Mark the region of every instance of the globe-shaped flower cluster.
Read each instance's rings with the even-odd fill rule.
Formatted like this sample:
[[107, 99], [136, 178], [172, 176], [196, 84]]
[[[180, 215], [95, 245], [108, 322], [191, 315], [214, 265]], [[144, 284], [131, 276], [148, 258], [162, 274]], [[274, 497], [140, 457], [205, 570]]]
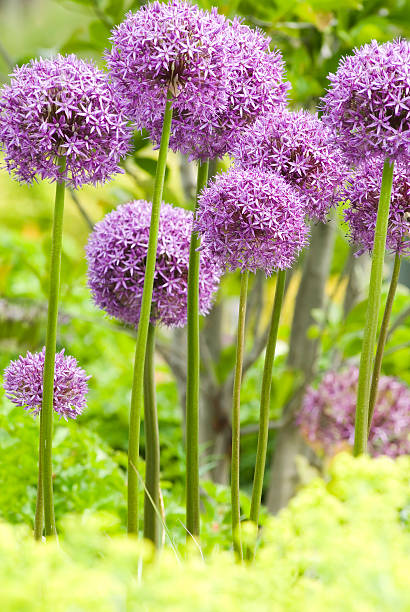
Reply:
[[237, 19], [230, 21], [215, 11], [203, 11], [186, 0], [172, 0], [168, 3], [152, 2], [135, 13], [130, 12], [124, 22], [115, 29], [111, 39], [113, 46], [106, 56], [112, 79], [126, 105], [130, 117], [134, 119], [138, 128], [146, 128], [155, 144], [159, 145], [167, 92], [172, 96], [173, 116], [170, 139], [170, 148], [201, 160], [222, 155], [230, 151], [240, 132], [262, 114], [285, 102], [289, 84], [283, 82], [284, 64], [280, 53], [269, 49], [269, 39], [260, 31], [251, 29]]
[[[131, 132], [119, 101], [105, 75], [93, 64], [82, 60], [73, 55], [65, 56], [59, 55], [52, 59], [32, 60], [29, 64], [16, 68], [12, 74], [11, 83], [3, 87], [0, 94], [0, 142], [4, 150], [6, 168], [22, 182], [32, 182], [36, 176], [53, 181], [66, 180], [69, 186], [76, 188], [86, 183], [96, 183], [105, 181], [114, 173], [120, 171], [118, 164], [128, 151]], [[61, 174], [57, 159], [66, 157], [66, 169]]]
[[[351, 241], [361, 246], [361, 251], [372, 251], [373, 247], [382, 176], [383, 164], [382, 160], [373, 159], [370, 163], [361, 165], [340, 193], [340, 197], [347, 202], [347, 207], [344, 213], [345, 219], [349, 225]], [[394, 171], [387, 234], [386, 246], [388, 250], [403, 255], [410, 255], [410, 178], [407, 167], [402, 164], [395, 164]]]
[[[252, 29], [236, 19], [232, 22], [226, 21], [223, 32], [226, 57], [224, 66], [228, 80], [226, 84], [226, 103], [207, 124], [200, 115], [197, 119], [186, 113], [174, 114], [170, 140], [170, 148], [188, 155], [192, 159], [199, 159], [203, 161], [209, 158], [219, 157], [231, 152], [241, 133], [257, 119], [285, 104], [290, 83], [284, 81], [284, 63], [280, 52], [269, 48], [269, 39], [261, 31]], [[154, 142], [159, 143], [161, 135], [162, 121], [156, 120], [149, 129]]]
[[[120, 206], [97, 223], [90, 237], [86, 249], [88, 262], [88, 279], [93, 298], [97, 306], [112, 316], [132, 326], [138, 326], [143, 287], [150, 226], [152, 203], [139, 199]], [[186, 324], [187, 316], [187, 286], [190, 240], [193, 221], [192, 212], [163, 203], [161, 207], [158, 240], [158, 245], [152, 301], [151, 323], [169, 326], [182, 326]], [[201, 314], [207, 314], [211, 308], [213, 295], [217, 289], [221, 271], [204, 252], [201, 256], [199, 280], [199, 305]]]
[[331, 143], [331, 132], [317, 116], [306, 111], [292, 112], [279, 108], [274, 112], [257, 120], [253, 126], [244, 132], [233, 151], [237, 167], [258, 168], [267, 172], [277, 172], [296, 189], [305, 207], [306, 213], [311, 217], [324, 221], [329, 208], [338, 201], [338, 190], [347, 176], [347, 169], [340, 150]]
[[290, 268], [299, 251], [305, 246], [308, 231], [304, 221], [304, 210], [297, 195], [289, 184], [278, 175], [257, 170], [243, 170], [233, 169], [226, 173], [218, 175], [215, 179], [200, 195], [196, 225], [202, 237], [202, 243], [211, 257], [231, 270], [240, 269], [254, 272], [258, 269], [263, 269], [268, 276], [275, 270]]
[[[36, 416], [41, 410], [43, 393], [43, 377], [45, 354], [45, 347], [41, 352], [35, 353], [27, 352], [25, 357], [21, 356], [15, 361], [11, 362], [4, 372], [4, 386], [6, 397], [16, 405], [30, 411]], [[64, 355], [64, 349], [56, 354], [55, 359], [54, 390], [53, 405], [54, 411], [66, 420], [70, 418], [74, 419], [83, 412], [86, 405], [86, 394], [88, 390], [87, 382], [90, 377], [86, 375], [85, 371], [77, 365], [75, 357]]]
[[170, 93], [175, 117], [186, 117], [187, 122], [192, 118], [205, 124], [214, 118], [217, 110], [226, 106], [228, 76], [225, 68], [226, 48], [222, 33], [225, 20], [216, 10], [204, 11], [185, 0], [172, 0], [168, 3], [153, 2], [141, 7], [136, 13], [129, 12], [125, 20], [114, 29], [111, 37], [112, 49], [106, 53], [107, 65], [118, 92], [126, 105], [128, 114], [135, 122], [138, 128], [147, 128], [149, 132], [152, 125], [158, 122], [161, 132], [167, 94]]
[[[306, 440], [316, 449], [330, 454], [339, 450], [345, 445], [353, 446], [358, 376], [358, 368], [352, 367], [341, 373], [330, 371], [325, 374], [317, 389], [309, 387], [306, 392], [301, 409], [296, 419]], [[410, 453], [410, 389], [393, 377], [383, 376], [379, 380], [378, 394], [370, 432], [368, 449], [370, 454], [374, 456], [385, 454], [393, 457]]]
[[410, 99], [409, 95], [410, 81], [409, 67], [410, 63], [410, 42], [405, 40], [397, 40], [380, 45], [374, 41], [356, 50], [354, 55], [343, 58], [336, 73], [328, 75], [331, 85], [323, 100], [324, 120], [335, 133], [338, 143], [348, 157], [354, 162], [359, 161], [372, 155], [387, 157], [393, 160], [409, 161], [410, 152]]

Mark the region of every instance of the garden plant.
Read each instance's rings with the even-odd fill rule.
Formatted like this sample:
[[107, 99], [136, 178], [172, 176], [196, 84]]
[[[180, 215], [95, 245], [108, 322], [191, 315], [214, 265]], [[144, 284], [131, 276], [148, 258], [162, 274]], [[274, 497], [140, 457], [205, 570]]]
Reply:
[[[3, 229], [0, 256], [0, 351], [3, 380], [0, 402], [0, 507], [2, 602], [4, 610], [305, 610], [406, 610], [410, 608], [410, 179], [410, 51], [405, 8], [399, 0], [338, 3], [243, 0], [222, 3], [188, 0], [22, 0], [0, 4], [0, 14], [11, 27], [0, 26], [0, 217]], [[22, 26], [23, 40], [10, 34]]]

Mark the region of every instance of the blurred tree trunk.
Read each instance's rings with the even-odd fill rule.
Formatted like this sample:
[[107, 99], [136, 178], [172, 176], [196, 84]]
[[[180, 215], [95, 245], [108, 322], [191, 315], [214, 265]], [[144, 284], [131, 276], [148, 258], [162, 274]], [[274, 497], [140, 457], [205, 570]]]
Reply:
[[[333, 251], [335, 232], [334, 222], [326, 224], [319, 224], [312, 227], [311, 245], [306, 257], [302, 277], [296, 299], [292, 325], [288, 359], [289, 368], [300, 370], [304, 377], [304, 384], [309, 384], [313, 374], [318, 350], [318, 339], [308, 339], [307, 333], [310, 326], [314, 324], [312, 309], [323, 309], [325, 301], [325, 289], [330, 267]], [[267, 502], [270, 512], [276, 512], [286, 505], [294, 493], [298, 479], [295, 459], [298, 454], [307, 454], [308, 450], [301, 437], [298, 429], [295, 425], [292, 416], [298, 410], [304, 391], [299, 391], [288, 406], [284, 415], [286, 424], [277, 433], [275, 449], [271, 469], [271, 476]]]
[[344, 317], [346, 317], [354, 306], [365, 297], [366, 291], [371, 265], [371, 258], [367, 253], [360, 256], [356, 257], [354, 253], [355, 248], [351, 246], [348, 269], [348, 281], [344, 297], [343, 308]]
[[230, 436], [230, 420], [226, 410], [223, 385], [219, 384], [214, 369], [220, 358], [222, 347], [222, 334], [223, 302], [215, 304], [210, 314], [206, 317], [201, 334], [201, 358], [202, 362], [201, 383], [201, 398], [199, 432], [201, 452], [201, 464], [208, 467], [202, 476], [223, 484], [227, 484], [229, 475], [226, 465], [226, 456], [228, 451], [225, 439]]

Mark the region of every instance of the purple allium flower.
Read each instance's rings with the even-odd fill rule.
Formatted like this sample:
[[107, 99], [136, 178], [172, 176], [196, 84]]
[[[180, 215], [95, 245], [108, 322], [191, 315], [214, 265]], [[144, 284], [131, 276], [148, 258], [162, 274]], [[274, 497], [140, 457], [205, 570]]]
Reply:
[[385, 157], [396, 160], [408, 161], [410, 152], [410, 42], [405, 40], [397, 40], [380, 45], [375, 41], [356, 49], [354, 55], [342, 59], [336, 74], [328, 75], [331, 85], [323, 101], [323, 109], [326, 114], [323, 119], [336, 135], [338, 143], [351, 161], [356, 162], [373, 155]]
[[[25, 357], [21, 356], [16, 361], [12, 361], [4, 372], [4, 388], [6, 392], [6, 397], [16, 405], [30, 411], [36, 416], [41, 410], [43, 391], [43, 376], [45, 353], [45, 348], [39, 353], [27, 353]], [[70, 418], [74, 419], [83, 412], [86, 405], [86, 400], [85, 396], [88, 391], [88, 381], [90, 377], [86, 375], [85, 371], [77, 365], [75, 357], [64, 355], [64, 349], [56, 354], [55, 359], [54, 390], [53, 406], [55, 411], [66, 420]]]
[[[201, 10], [186, 0], [172, 0], [168, 3], [153, 2], [141, 7], [136, 13], [129, 12], [123, 22], [114, 29], [110, 39], [113, 45], [112, 50], [106, 53], [106, 58], [113, 82], [125, 104], [129, 115], [136, 123], [137, 128], [147, 128], [150, 133], [153, 125], [158, 124], [161, 132], [167, 92], [171, 92], [174, 117], [186, 116], [192, 121], [198, 121], [197, 129], [207, 129], [205, 124], [215, 118], [217, 110], [226, 106], [228, 77], [225, 66], [226, 52], [222, 31], [226, 20], [215, 9], [210, 12]], [[152, 136], [155, 141], [155, 128]], [[204, 126], [198, 125], [201, 120]]]
[[233, 152], [235, 158], [239, 167], [250, 168], [259, 168], [264, 171], [275, 171], [288, 181], [297, 191], [302, 200], [308, 215], [317, 219], [324, 220], [330, 207], [337, 202], [337, 192], [347, 175], [347, 169], [341, 153], [338, 148], [331, 144], [331, 132], [317, 116], [306, 111], [290, 112], [284, 108], [277, 110], [273, 113], [256, 121], [252, 127], [244, 132]]
[[[89, 285], [96, 305], [111, 315], [133, 326], [138, 325], [143, 288], [150, 226], [152, 204], [139, 199], [120, 206], [96, 225], [90, 237], [86, 249], [89, 268], [88, 273]], [[158, 247], [153, 292], [151, 322], [172, 326], [184, 326], [187, 320], [187, 285], [190, 239], [193, 220], [192, 212], [163, 203], [161, 209], [158, 239]], [[221, 270], [208, 258], [206, 253], [201, 253], [199, 281], [199, 304], [201, 314], [207, 314], [211, 308], [213, 295], [218, 286]]]
[[268, 276], [276, 269], [290, 268], [299, 251], [306, 245], [307, 227], [304, 222], [304, 210], [296, 194], [286, 181], [278, 175], [257, 170], [239, 170], [233, 169], [228, 172], [218, 175], [200, 195], [198, 215], [196, 223], [198, 231], [202, 234], [202, 245], [216, 261], [232, 270], [237, 269], [255, 271], [262, 268]]
[[[325, 374], [317, 389], [309, 387], [306, 392], [302, 407], [296, 419], [307, 441], [316, 448], [330, 454], [345, 444], [353, 446], [358, 376], [359, 370], [354, 366], [340, 373], [330, 371]], [[378, 393], [368, 446], [369, 453], [374, 456], [385, 454], [393, 457], [410, 453], [410, 389], [393, 377], [382, 376], [379, 382]]]
[[127, 106], [129, 116], [134, 119], [138, 128], [146, 128], [155, 144], [159, 146], [167, 92], [169, 88], [173, 97], [173, 117], [169, 147], [187, 154], [194, 160], [220, 156], [230, 151], [241, 130], [262, 114], [285, 102], [289, 84], [283, 82], [284, 64], [280, 53], [269, 49], [269, 39], [260, 31], [251, 29], [237, 19], [230, 21], [215, 11], [204, 11], [185, 0], [172, 0], [168, 3], [153, 2], [142, 7], [137, 13], [128, 13], [126, 20], [115, 29], [111, 38], [114, 47], [106, 56], [112, 78]]
[[[16, 68], [12, 74], [11, 83], [3, 87], [0, 93], [0, 140], [5, 152], [5, 165], [9, 172], [15, 174], [19, 181], [31, 183], [37, 174], [43, 179], [58, 181], [62, 178], [72, 187], [76, 188], [86, 183], [97, 183], [109, 179], [111, 174], [121, 171], [117, 165], [128, 151], [131, 132], [114, 91], [103, 72], [93, 64], [79, 59], [74, 55], [64, 56], [58, 55], [52, 59], [33, 60], [28, 64]], [[65, 172], [61, 175], [57, 160], [58, 156], [65, 156], [67, 165]]]
[[[290, 83], [283, 81], [284, 73], [284, 63], [280, 52], [269, 48], [270, 39], [261, 31], [252, 29], [237, 19], [232, 22], [226, 21], [224, 28], [224, 43], [226, 52], [225, 67], [228, 77], [226, 103], [209, 122], [205, 122], [203, 116], [195, 117], [187, 113], [174, 113], [170, 141], [170, 148], [188, 155], [192, 159], [199, 159], [203, 161], [209, 158], [219, 157], [231, 152], [242, 131], [252, 125], [256, 119], [285, 104]], [[150, 126], [150, 134], [154, 141], [159, 145], [163, 120], [159, 119]]]
[[[374, 238], [382, 177], [383, 161], [379, 159], [374, 158], [367, 163], [360, 166], [352, 178], [351, 183], [346, 184], [340, 195], [343, 200], [348, 201], [348, 206], [344, 213], [345, 219], [348, 223], [350, 228], [350, 237], [353, 242], [359, 244], [361, 248], [360, 252], [373, 250]], [[405, 255], [410, 255], [410, 178], [407, 167], [399, 163], [395, 163], [388, 225], [386, 246], [388, 250]]]

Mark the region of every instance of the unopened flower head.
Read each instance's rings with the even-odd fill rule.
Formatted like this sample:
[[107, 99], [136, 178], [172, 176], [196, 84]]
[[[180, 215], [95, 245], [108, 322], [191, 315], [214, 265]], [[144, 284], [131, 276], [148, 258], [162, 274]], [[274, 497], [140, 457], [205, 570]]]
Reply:
[[[347, 207], [344, 213], [345, 219], [349, 225], [351, 241], [360, 247], [359, 253], [366, 251], [373, 251], [374, 237], [382, 178], [383, 160], [379, 159], [373, 159], [368, 163], [360, 166], [341, 192], [340, 198], [347, 202]], [[405, 255], [410, 255], [410, 176], [406, 165], [395, 163], [387, 233], [386, 247], [389, 251]]]
[[[95, 304], [112, 316], [135, 327], [138, 325], [143, 288], [150, 227], [151, 210], [152, 206], [150, 202], [138, 200], [120, 206], [98, 223], [90, 236], [86, 250], [89, 268], [88, 273], [89, 284]], [[190, 239], [193, 221], [192, 212], [163, 203], [161, 209], [158, 239], [158, 247], [153, 290], [151, 323], [169, 326], [184, 326], [187, 320], [187, 287]], [[218, 286], [221, 272], [220, 268], [209, 260], [206, 253], [201, 253], [199, 284], [199, 305], [201, 314], [207, 314], [211, 308], [213, 296]]]
[[304, 222], [304, 210], [297, 195], [291, 186], [278, 175], [257, 170], [241, 170], [233, 169], [228, 172], [218, 175], [202, 193], [199, 200], [199, 207], [196, 225], [202, 236], [202, 243], [212, 258], [232, 270], [239, 268], [241, 271], [262, 269], [268, 276], [275, 270], [290, 268], [299, 251], [306, 245], [307, 228]]
[[[112, 49], [105, 54], [112, 80], [127, 108], [127, 112], [139, 129], [146, 128], [155, 142], [159, 142], [168, 91], [172, 99], [174, 119], [186, 117], [187, 121], [195, 123], [198, 131], [207, 130], [207, 123], [215, 119], [217, 111], [225, 107], [227, 102], [228, 73], [226, 67], [226, 50], [223, 34], [225, 19], [214, 8], [211, 12], [201, 10], [187, 0], [172, 0], [168, 3], [153, 2], [143, 6], [135, 13], [129, 12], [125, 20], [114, 29], [111, 37]], [[157, 139], [157, 127], [160, 133]]]
[[[358, 377], [358, 368], [352, 367], [341, 373], [330, 371], [325, 374], [317, 389], [309, 387], [306, 392], [301, 410], [297, 416], [297, 421], [305, 438], [317, 450], [330, 454], [347, 446], [353, 446]], [[393, 457], [410, 453], [410, 389], [393, 377], [383, 376], [379, 380], [378, 394], [369, 439], [368, 451], [373, 456], [385, 454]]]
[[[36, 416], [41, 410], [43, 393], [43, 377], [45, 353], [45, 347], [41, 352], [35, 353], [27, 352], [25, 357], [21, 356], [15, 361], [11, 362], [4, 372], [4, 386], [6, 397], [16, 405], [30, 411]], [[88, 390], [88, 382], [89, 378], [83, 369], [78, 366], [75, 358], [71, 356], [65, 356], [64, 349], [56, 354], [55, 359], [54, 390], [53, 405], [55, 411], [66, 420], [70, 418], [74, 419], [83, 412], [86, 405], [86, 394]]]
[[338, 202], [338, 190], [347, 176], [347, 169], [340, 150], [330, 143], [331, 132], [318, 117], [306, 111], [290, 112], [285, 109], [277, 109], [276, 111], [256, 121], [254, 125], [244, 132], [233, 152], [238, 167], [249, 168], [258, 168], [267, 172], [276, 172], [288, 181], [297, 191], [305, 207], [306, 213], [311, 217], [324, 221], [329, 208]]
[[[174, 113], [169, 147], [188, 155], [192, 159], [204, 159], [219, 157], [231, 152], [234, 146], [244, 129], [252, 125], [256, 119], [285, 104], [287, 100], [287, 94], [290, 84], [284, 81], [284, 63], [280, 52], [269, 48], [270, 39], [260, 30], [250, 28], [237, 19], [225, 22], [223, 30], [223, 41], [226, 54], [224, 64], [227, 78], [226, 87], [226, 102], [210, 121], [204, 121], [204, 116], [200, 114], [194, 117], [192, 113]], [[150, 134], [154, 141], [159, 144], [163, 122], [159, 119], [151, 124]]]
[[[58, 55], [52, 59], [33, 60], [28, 64], [16, 68], [11, 76], [11, 83], [3, 87], [0, 93], [0, 142], [4, 150], [6, 167], [19, 181], [31, 183], [37, 176], [54, 181], [66, 180], [70, 187], [76, 188], [86, 183], [98, 183], [109, 179], [112, 174], [120, 171], [118, 164], [128, 151], [131, 133], [117, 97], [103, 72], [90, 62], [86, 62], [73, 55], [66, 56]], [[58, 157], [66, 157], [66, 169], [62, 174], [58, 164]]]
[[358, 162], [372, 155], [387, 157], [393, 160], [409, 161], [410, 153], [410, 42], [405, 40], [397, 40], [379, 45], [375, 40], [357, 49], [354, 54], [341, 60], [337, 73], [329, 75], [330, 85], [328, 92], [323, 99], [324, 120], [335, 133], [338, 143], [348, 157], [354, 162]]

